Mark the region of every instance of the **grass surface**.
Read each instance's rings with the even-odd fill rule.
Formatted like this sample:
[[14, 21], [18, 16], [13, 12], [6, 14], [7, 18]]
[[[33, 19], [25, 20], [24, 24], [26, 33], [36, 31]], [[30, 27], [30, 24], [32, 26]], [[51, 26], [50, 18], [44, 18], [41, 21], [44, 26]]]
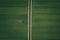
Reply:
[[[60, 40], [60, 0], [33, 0], [32, 8], [33, 6], [32, 10], [33, 14], [33, 18], [32, 23], [33, 23], [32, 26], [33, 24], [32, 28], [33, 26], [32, 31], [32, 39], [35, 40]], [[29, 1], [25, 0], [0, 0], [0, 40], [27, 40], [28, 36], [27, 38], [28, 35], [27, 34], [28, 30], [27, 29], [27, 24], [28, 14], [27, 5], [28, 3], [27, 2]]]
[[32, 36], [33, 40], [60, 40], [60, 10], [59, 12], [60, 8], [59, 9], [60, 5], [60, 2], [59, 4], [60, 0], [59, 2], [56, 0], [54, 1], [50, 0], [52, 1], [46, 0], [34, 0], [36, 1], [33, 0], [33, 23], [32, 21], [33, 25], [33, 30], [32, 28], [33, 32], [32, 30], [33, 35], [32, 33], [33, 38]]
[[0, 40], [27, 40], [27, 30], [28, 32], [27, 27], [27, 17], [28, 19], [27, 15], [28, 17], [27, 10], [27, 1], [25, 0], [0, 0]]

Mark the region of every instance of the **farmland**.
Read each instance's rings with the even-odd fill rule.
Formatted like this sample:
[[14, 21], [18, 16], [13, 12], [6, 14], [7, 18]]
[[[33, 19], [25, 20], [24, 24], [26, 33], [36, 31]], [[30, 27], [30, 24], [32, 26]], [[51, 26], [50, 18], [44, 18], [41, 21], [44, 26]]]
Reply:
[[[27, 27], [28, 23], [28, 0], [0, 0], [0, 40], [27, 40], [28, 38], [28, 25]], [[55, 0], [33, 0], [32, 3], [32, 40], [60, 40], [60, 1], [58, 0], [53, 1]]]
[[27, 11], [28, 13], [27, 8], [27, 3], [26, 2], [28, 1], [20, 0], [2, 0], [4, 1], [0, 1], [0, 40], [27, 40], [27, 17], [28, 19], [27, 15], [28, 17]]
[[60, 8], [60, 2], [59, 4], [60, 1], [58, 0], [59, 1], [55, 0], [56, 1], [50, 0], [34, 0], [36, 1], [33, 0], [33, 12], [32, 10], [33, 14], [33, 20], [32, 24], [33, 22], [32, 34], [33, 38], [32, 36], [33, 40], [60, 40], [59, 36], [60, 38], [60, 31], [59, 33], [60, 29], [60, 17], [59, 19], [60, 15], [60, 10], [59, 12]]

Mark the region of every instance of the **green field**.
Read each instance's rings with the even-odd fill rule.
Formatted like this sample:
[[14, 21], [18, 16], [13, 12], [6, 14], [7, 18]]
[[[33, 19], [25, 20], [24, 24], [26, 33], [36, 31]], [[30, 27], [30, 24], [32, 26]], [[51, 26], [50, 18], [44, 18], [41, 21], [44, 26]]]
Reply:
[[[27, 27], [28, 23], [28, 0], [0, 0], [0, 40], [27, 40], [28, 38], [28, 25]], [[33, 0], [32, 5], [32, 18], [33, 16], [32, 21], [32, 40], [60, 40], [60, 0]]]
[[27, 30], [28, 32], [27, 27], [27, 22], [28, 15], [27, 11], [28, 13], [27, 8], [27, 0], [0, 0], [0, 40], [27, 40]]
[[33, 40], [60, 40], [60, 1], [58, 0], [33, 0], [33, 12], [32, 10], [33, 14], [33, 20], [32, 24], [33, 22], [33, 27], [32, 31], [33, 35], [32, 33], [33, 38], [32, 36]]

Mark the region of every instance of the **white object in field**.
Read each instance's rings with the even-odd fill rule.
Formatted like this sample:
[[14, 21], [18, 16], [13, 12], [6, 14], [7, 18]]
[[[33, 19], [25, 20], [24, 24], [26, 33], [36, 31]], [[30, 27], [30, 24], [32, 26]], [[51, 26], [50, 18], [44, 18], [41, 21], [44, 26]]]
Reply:
[[19, 23], [23, 23], [23, 21], [24, 20], [20, 19], [16, 21]]

